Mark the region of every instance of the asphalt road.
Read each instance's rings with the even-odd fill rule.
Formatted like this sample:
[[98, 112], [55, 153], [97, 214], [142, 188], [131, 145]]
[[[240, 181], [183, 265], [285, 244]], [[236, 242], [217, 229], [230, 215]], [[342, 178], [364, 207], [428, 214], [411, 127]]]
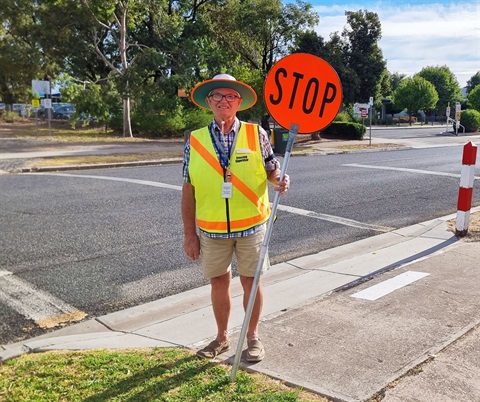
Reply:
[[[62, 305], [65, 310], [72, 309], [94, 317], [191, 289], [205, 284], [199, 265], [191, 262], [182, 254], [183, 237], [180, 210], [181, 164], [152, 167], [65, 172], [57, 174], [29, 174], [0, 176], [1, 233], [0, 238], [0, 344], [16, 341], [48, 331], [34, 322], [40, 317], [58, 314], [41, 310], [41, 299]], [[292, 178], [291, 191], [281, 200], [270, 244], [271, 262], [275, 263], [330, 248], [384, 232], [455, 212], [461, 166], [462, 146], [321, 156], [297, 156], [290, 159], [289, 173]], [[480, 200], [480, 186], [477, 180], [473, 200]]]

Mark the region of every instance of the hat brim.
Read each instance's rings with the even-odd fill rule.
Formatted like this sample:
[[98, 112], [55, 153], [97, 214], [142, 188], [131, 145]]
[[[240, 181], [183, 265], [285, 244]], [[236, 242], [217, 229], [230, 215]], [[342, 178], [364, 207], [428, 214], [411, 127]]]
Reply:
[[240, 94], [242, 101], [239, 111], [245, 110], [251, 108], [257, 102], [257, 96], [254, 90], [248, 85], [242, 82], [225, 79], [211, 79], [197, 84], [193, 89], [190, 96], [192, 101], [198, 106], [205, 109], [211, 110], [210, 106], [207, 104], [206, 99], [209, 93], [213, 90], [219, 88], [227, 88], [235, 90]]

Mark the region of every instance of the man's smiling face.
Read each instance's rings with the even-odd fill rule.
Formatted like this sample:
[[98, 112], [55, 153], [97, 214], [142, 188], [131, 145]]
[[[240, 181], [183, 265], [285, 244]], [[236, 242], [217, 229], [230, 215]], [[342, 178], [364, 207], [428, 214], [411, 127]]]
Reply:
[[[241, 105], [242, 100], [239, 96], [238, 92], [232, 89], [228, 88], [218, 88], [211, 91], [206, 100], [207, 104], [209, 105], [215, 116], [217, 118], [222, 121], [229, 121], [235, 117]], [[220, 101], [216, 101], [211, 97], [218, 94], [223, 96]], [[231, 95], [236, 98], [231, 102], [227, 101], [225, 97], [227, 95]]]

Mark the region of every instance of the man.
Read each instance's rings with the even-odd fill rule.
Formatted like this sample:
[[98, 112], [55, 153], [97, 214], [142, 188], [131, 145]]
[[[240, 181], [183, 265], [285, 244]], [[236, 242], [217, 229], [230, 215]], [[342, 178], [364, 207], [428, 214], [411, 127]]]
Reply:
[[[199, 357], [212, 358], [229, 350], [228, 323], [231, 307], [230, 285], [231, 281], [231, 265], [234, 251], [237, 261], [237, 268], [244, 293], [243, 302], [245, 309], [248, 303], [270, 212], [268, 197], [268, 181], [275, 185], [274, 190], [284, 194], [289, 186], [288, 174], [280, 181], [280, 163], [273, 153], [267, 134], [259, 125], [242, 122], [236, 117], [237, 111], [251, 108], [257, 100], [256, 92], [248, 85], [227, 74], [221, 74], [199, 84], [192, 90], [191, 99], [198, 106], [212, 111], [214, 116], [209, 126], [192, 132], [185, 146], [184, 157], [182, 200], [182, 217], [184, 225], [184, 252], [195, 262], [202, 255], [203, 274], [210, 279], [212, 305], [217, 327], [217, 336], [210, 344], [196, 353]], [[258, 336], [258, 327], [263, 301], [263, 290], [260, 282], [247, 331], [247, 361], [260, 362], [265, 356], [264, 348]], [[269, 264], [267, 256], [263, 269], [268, 269]]]

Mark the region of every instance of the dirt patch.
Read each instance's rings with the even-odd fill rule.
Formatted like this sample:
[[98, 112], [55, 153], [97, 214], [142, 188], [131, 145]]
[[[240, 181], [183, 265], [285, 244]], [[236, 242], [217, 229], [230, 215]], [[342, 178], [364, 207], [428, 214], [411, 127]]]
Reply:
[[[480, 241], [480, 211], [473, 213], [470, 216], [467, 234], [461, 238], [467, 241], [473, 242], [476, 241]], [[456, 218], [447, 221], [448, 227], [453, 233], [456, 233]]]

